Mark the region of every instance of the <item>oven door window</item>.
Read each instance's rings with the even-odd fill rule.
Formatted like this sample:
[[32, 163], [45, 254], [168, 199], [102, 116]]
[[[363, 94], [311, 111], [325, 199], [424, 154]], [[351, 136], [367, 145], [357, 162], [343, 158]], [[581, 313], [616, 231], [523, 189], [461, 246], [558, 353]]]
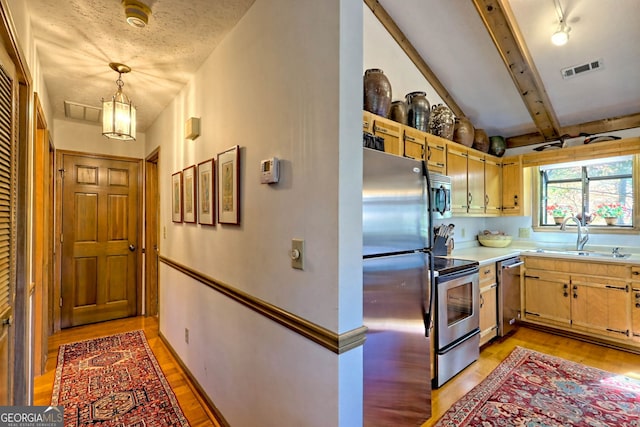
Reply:
[[447, 325], [451, 326], [473, 315], [473, 287], [471, 282], [466, 282], [466, 283], [447, 289], [446, 305], [447, 321]]
[[445, 188], [444, 186], [440, 186], [432, 189], [433, 197], [433, 210], [441, 214], [442, 215], [450, 209], [450, 190]]

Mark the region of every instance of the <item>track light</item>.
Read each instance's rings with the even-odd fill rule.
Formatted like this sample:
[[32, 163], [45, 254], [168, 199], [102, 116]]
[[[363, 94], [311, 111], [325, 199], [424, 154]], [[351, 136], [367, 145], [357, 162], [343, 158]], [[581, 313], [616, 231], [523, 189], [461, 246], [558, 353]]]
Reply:
[[552, 43], [557, 46], [565, 45], [568, 41], [569, 37], [569, 33], [571, 29], [566, 23], [564, 13], [560, 4], [560, 0], [554, 0], [555, 7], [556, 11], [559, 21], [559, 25], [557, 30], [553, 34], [551, 38]]

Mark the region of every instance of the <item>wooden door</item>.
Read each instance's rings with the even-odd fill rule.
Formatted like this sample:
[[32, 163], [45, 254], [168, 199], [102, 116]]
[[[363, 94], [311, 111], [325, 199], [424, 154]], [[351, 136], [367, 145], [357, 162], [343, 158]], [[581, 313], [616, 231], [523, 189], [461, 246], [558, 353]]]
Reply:
[[155, 150], [146, 160], [145, 167], [145, 267], [145, 315], [150, 316], [158, 315], [158, 278], [159, 230], [158, 226], [159, 216], [158, 166], [159, 156], [159, 150]]
[[553, 323], [562, 325], [569, 326], [571, 321], [570, 283], [570, 279], [569, 275], [554, 273], [549, 274], [540, 270], [531, 270], [527, 269], [525, 277], [525, 318], [528, 320]]
[[484, 214], [485, 210], [484, 171], [484, 165], [485, 161], [483, 157], [473, 154], [470, 152], [468, 156], [467, 172], [467, 176], [469, 199], [469, 213], [480, 214]]
[[484, 179], [485, 187], [485, 203], [486, 201], [485, 210], [486, 214], [498, 216], [501, 212], [502, 186], [502, 175], [501, 166], [499, 162], [490, 157], [485, 157], [485, 175]]
[[502, 197], [502, 205], [503, 215], [522, 215], [522, 205], [523, 201], [522, 192], [522, 168], [520, 159], [517, 157], [503, 159], [502, 168], [502, 186], [503, 190]]
[[451, 202], [452, 212], [455, 214], [466, 214], [468, 210], [467, 169], [467, 150], [464, 150], [457, 147], [454, 149], [450, 147], [447, 151], [447, 173], [451, 178], [452, 191]]
[[12, 325], [16, 294], [16, 212], [17, 164], [16, 127], [17, 119], [16, 108], [17, 96], [16, 69], [4, 48], [0, 47], [0, 118], [0, 185], [0, 407], [14, 404], [14, 376], [16, 371], [14, 366], [15, 350], [15, 331]]
[[93, 157], [70, 153], [62, 154], [63, 176], [62, 203], [62, 260], [61, 283], [62, 306], [61, 313], [61, 327], [68, 327], [132, 316], [137, 314], [138, 271], [139, 193], [139, 161]]

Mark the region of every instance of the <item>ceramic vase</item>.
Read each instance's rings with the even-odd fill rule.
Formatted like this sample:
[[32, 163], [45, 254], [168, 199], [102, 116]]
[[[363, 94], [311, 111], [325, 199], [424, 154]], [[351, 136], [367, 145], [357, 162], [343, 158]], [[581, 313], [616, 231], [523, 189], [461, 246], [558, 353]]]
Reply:
[[481, 151], [488, 154], [490, 144], [488, 135], [484, 129], [474, 129], [474, 141], [472, 147], [477, 150]]
[[400, 100], [396, 101], [392, 101], [389, 114], [389, 119], [402, 124], [407, 124], [407, 106], [405, 102]]
[[369, 69], [365, 71], [363, 81], [364, 97], [363, 106], [364, 110], [383, 117], [388, 117], [391, 104], [392, 94], [392, 90], [391, 85], [388, 79], [380, 69]]
[[428, 128], [428, 124], [430, 112], [430, 104], [426, 97], [426, 93], [421, 91], [417, 91], [406, 94], [407, 114], [407, 125], [419, 130], [426, 132]]
[[453, 140], [454, 141], [463, 145], [470, 148], [473, 144], [474, 138], [474, 129], [473, 125], [470, 120], [465, 117], [456, 117], [455, 120]]
[[604, 217], [605, 221], [608, 227], [609, 226], [613, 226], [617, 224], [618, 218], [619, 217]]
[[496, 156], [501, 157], [503, 156], [506, 150], [506, 142], [503, 136], [492, 136], [488, 139], [490, 139], [490, 144], [489, 153]]
[[454, 131], [455, 121], [454, 115], [450, 109], [442, 104], [432, 106], [429, 121], [428, 132], [446, 139], [452, 140]]

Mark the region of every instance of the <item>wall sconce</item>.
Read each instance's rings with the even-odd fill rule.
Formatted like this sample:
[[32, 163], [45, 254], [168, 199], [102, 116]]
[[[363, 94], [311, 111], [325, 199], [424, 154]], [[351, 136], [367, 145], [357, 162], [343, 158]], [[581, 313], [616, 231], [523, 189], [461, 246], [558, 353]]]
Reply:
[[565, 45], [568, 41], [569, 37], [570, 27], [566, 25], [566, 20], [562, 8], [560, 4], [560, 0], [554, 0], [555, 7], [557, 15], [559, 20], [559, 24], [558, 29], [554, 33], [551, 38], [552, 44], [559, 46]]
[[193, 140], [200, 136], [200, 118], [191, 117], [186, 121], [185, 126], [185, 138]]
[[121, 78], [121, 74], [130, 72], [131, 68], [123, 64], [117, 63], [110, 63], [109, 66], [115, 71], [120, 74], [116, 83], [118, 88], [116, 92], [110, 100], [102, 100], [103, 112], [103, 129], [102, 133], [106, 138], [117, 139], [127, 141], [136, 139], [136, 109], [122, 90], [124, 83]]

